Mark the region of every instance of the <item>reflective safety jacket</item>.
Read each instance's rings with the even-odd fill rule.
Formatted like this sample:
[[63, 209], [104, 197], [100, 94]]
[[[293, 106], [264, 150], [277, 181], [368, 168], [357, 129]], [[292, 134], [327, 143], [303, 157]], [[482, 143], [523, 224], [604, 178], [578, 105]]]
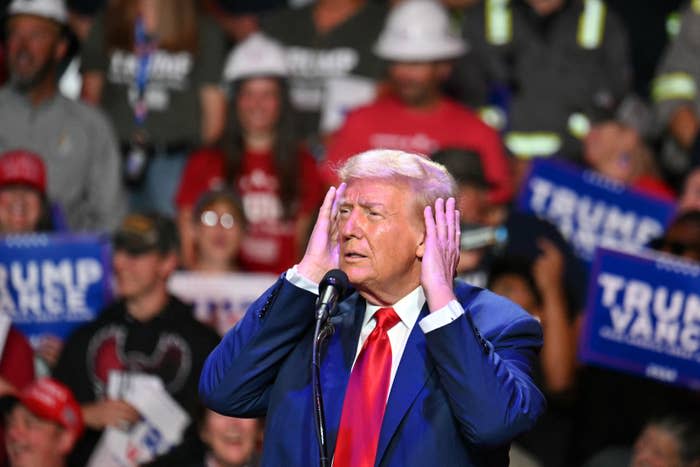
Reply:
[[567, 0], [561, 9], [545, 17], [540, 16], [523, 0], [484, 0], [480, 5], [467, 11], [462, 30], [471, 47], [471, 61], [483, 68], [483, 75], [491, 94], [485, 98], [486, 103], [497, 103], [499, 108], [487, 107], [481, 111], [487, 122], [501, 126], [508, 149], [519, 157], [551, 156], [557, 154], [575, 158], [579, 152], [579, 139], [586, 134], [592, 119], [612, 116], [615, 108], [631, 87], [627, 34], [621, 22], [602, 0]]
[[[658, 69], [657, 74], [652, 84], [652, 97], [660, 130], [664, 131], [668, 126], [673, 116], [680, 107], [687, 106], [694, 110], [696, 115], [700, 116], [700, 96], [698, 89], [700, 82], [700, 0], [693, 0], [681, 17], [680, 29], [677, 36], [667, 49]], [[666, 139], [662, 153], [662, 166], [672, 175], [682, 175], [688, 169], [690, 162], [690, 157], [670, 136]]]

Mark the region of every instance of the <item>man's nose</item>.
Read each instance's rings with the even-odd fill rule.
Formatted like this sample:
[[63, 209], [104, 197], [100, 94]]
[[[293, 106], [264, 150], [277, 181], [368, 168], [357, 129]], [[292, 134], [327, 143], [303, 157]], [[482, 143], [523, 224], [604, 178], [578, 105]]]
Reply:
[[361, 216], [357, 209], [353, 209], [347, 216], [344, 220], [341, 218], [339, 231], [341, 235], [345, 238], [356, 237], [361, 237], [363, 232]]

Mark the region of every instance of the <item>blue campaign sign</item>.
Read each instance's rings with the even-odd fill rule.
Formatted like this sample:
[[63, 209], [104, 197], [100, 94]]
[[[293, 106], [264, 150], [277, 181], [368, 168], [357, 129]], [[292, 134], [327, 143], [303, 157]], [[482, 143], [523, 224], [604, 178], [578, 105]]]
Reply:
[[102, 237], [89, 235], [45, 234], [13, 235], [0, 238], [0, 312], [9, 316], [14, 324], [35, 344], [42, 334], [49, 334], [63, 339], [77, 326], [94, 318], [110, 299], [111, 249], [108, 239]]
[[590, 170], [583, 170], [565, 162], [542, 159], [535, 161], [519, 195], [517, 206], [522, 212], [531, 213], [554, 224], [571, 244], [578, 256], [588, 264], [592, 261], [596, 247], [619, 247], [642, 246], [662, 234], [676, 212], [674, 204], [627, 188]]
[[700, 265], [661, 253], [645, 250], [633, 253], [604, 249], [598, 249], [592, 267], [585, 324], [580, 343], [579, 355], [582, 361], [665, 381], [663, 382], [700, 389]]

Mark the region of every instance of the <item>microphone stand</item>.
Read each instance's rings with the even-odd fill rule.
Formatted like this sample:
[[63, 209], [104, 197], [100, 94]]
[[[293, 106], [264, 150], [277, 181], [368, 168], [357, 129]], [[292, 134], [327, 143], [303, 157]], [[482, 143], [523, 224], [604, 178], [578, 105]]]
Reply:
[[316, 321], [312, 350], [312, 386], [314, 406], [314, 414], [316, 431], [319, 448], [320, 467], [329, 467], [330, 463], [327, 444], [323, 399], [320, 380], [320, 349], [322, 342], [334, 332], [333, 326], [323, 317], [321, 312], [319, 312]]
[[327, 272], [319, 284], [319, 295], [316, 305], [315, 315], [316, 320], [312, 346], [311, 373], [315, 424], [319, 450], [319, 467], [329, 467], [328, 449], [326, 435], [325, 419], [320, 374], [321, 361], [320, 352], [321, 345], [326, 338], [333, 334], [334, 329], [330, 322], [329, 317], [348, 285], [347, 275], [339, 269], [334, 269]]

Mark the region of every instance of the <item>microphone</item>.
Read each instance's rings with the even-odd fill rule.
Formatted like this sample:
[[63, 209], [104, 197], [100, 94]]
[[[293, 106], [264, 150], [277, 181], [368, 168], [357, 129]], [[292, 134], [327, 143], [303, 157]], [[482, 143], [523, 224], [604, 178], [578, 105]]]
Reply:
[[508, 240], [508, 229], [504, 226], [494, 227], [487, 226], [483, 227], [469, 228], [462, 230], [460, 241], [460, 247], [462, 251], [468, 251], [490, 246], [500, 247], [506, 244]]
[[316, 320], [325, 321], [335, 307], [339, 298], [343, 295], [348, 287], [349, 281], [347, 275], [339, 269], [332, 269], [325, 274], [319, 285], [319, 296], [316, 303]]
[[320, 466], [325, 467], [329, 466], [331, 462], [328, 456], [327, 440], [326, 431], [323, 398], [320, 373], [321, 365], [320, 349], [322, 341], [333, 333], [333, 327], [328, 320], [330, 314], [336, 306], [339, 299], [344, 293], [348, 286], [349, 281], [347, 275], [339, 269], [332, 269], [325, 274], [319, 285], [319, 296], [316, 303], [316, 319], [311, 359], [312, 393], [313, 392], [315, 429], [318, 443]]

